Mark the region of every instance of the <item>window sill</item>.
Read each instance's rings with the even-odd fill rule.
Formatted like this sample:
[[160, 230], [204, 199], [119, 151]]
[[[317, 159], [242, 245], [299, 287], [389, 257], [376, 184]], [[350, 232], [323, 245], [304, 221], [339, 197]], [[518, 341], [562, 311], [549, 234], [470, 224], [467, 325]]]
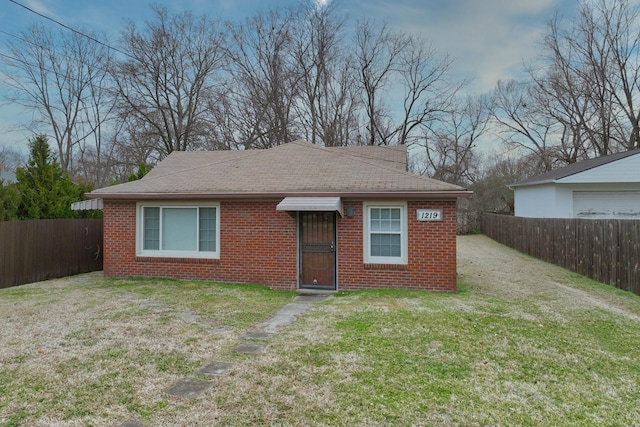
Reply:
[[406, 271], [410, 270], [408, 264], [384, 264], [368, 263], [364, 263], [364, 270], [385, 270]]
[[133, 262], [148, 263], [171, 263], [194, 264], [217, 264], [221, 261], [219, 259], [207, 258], [193, 258], [171, 257], [154, 257], [136, 256]]

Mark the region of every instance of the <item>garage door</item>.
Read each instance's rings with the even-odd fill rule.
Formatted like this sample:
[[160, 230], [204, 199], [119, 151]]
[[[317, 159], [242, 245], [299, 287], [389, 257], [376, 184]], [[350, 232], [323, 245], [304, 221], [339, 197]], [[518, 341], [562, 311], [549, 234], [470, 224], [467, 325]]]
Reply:
[[611, 218], [624, 219], [636, 219], [640, 220], [640, 191], [577, 191], [573, 193], [573, 203], [574, 217], [580, 218], [601, 219]]

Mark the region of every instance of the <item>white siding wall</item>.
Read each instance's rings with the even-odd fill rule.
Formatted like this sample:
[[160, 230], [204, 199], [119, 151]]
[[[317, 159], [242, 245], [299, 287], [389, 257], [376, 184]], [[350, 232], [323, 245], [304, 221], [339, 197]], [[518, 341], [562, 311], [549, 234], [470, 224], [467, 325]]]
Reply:
[[[586, 217], [584, 212], [591, 212], [589, 208], [585, 203], [594, 203], [593, 211], [604, 212], [601, 217], [638, 217], [636, 213], [640, 207], [640, 202], [636, 197], [640, 190], [640, 155], [634, 155], [560, 179], [556, 183], [518, 187], [514, 188], [515, 210], [515, 215], [522, 217], [559, 218]], [[588, 192], [588, 196], [578, 196], [578, 204], [574, 209], [574, 192]], [[618, 195], [606, 195], [615, 191]], [[590, 213], [593, 218], [597, 215]]]
[[571, 217], [572, 213], [572, 195], [569, 193], [569, 206], [567, 207], [563, 200], [558, 197], [556, 189], [553, 184], [545, 184], [536, 186], [516, 187], [514, 190], [515, 216], [523, 217], [544, 218], [562, 218]]
[[[604, 193], [601, 200], [594, 200], [594, 204], [599, 210], [602, 205], [612, 207], [611, 212], [616, 212], [615, 206], [611, 206], [615, 199], [605, 194], [609, 192], [635, 192], [640, 191], [640, 183], [621, 183], [617, 184], [605, 183], [603, 184], [574, 184], [570, 185], [548, 184], [533, 186], [518, 187], [514, 188], [515, 216], [541, 218], [559, 218], [586, 217], [582, 215], [577, 215], [574, 211], [574, 192], [589, 192], [596, 197], [598, 192]], [[638, 210], [634, 207], [639, 205], [633, 202], [632, 208], [628, 207], [629, 201], [625, 200], [620, 206], [623, 211]], [[635, 198], [633, 193], [628, 193], [629, 197]], [[626, 214], [625, 218], [633, 218]]]
[[556, 215], [555, 218], [569, 218], [573, 217], [573, 188], [566, 186], [561, 186], [555, 185], [555, 196], [556, 206], [553, 210]]
[[574, 217], [592, 219], [640, 219], [640, 191], [575, 191], [573, 195], [574, 213]]

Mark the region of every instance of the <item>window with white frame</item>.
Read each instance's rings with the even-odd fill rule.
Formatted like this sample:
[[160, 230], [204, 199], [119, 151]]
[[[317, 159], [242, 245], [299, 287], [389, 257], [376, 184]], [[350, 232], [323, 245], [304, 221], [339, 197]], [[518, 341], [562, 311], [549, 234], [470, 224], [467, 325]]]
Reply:
[[197, 206], [174, 203], [155, 204], [151, 203], [139, 203], [137, 219], [137, 255], [142, 256], [201, 258], [219, 258], [219, 204], [215, 203], [202, 204]]
[[407, 264], [407, 225], [406, 204], [392, 203], [365, 203], [364, 208], [364, 258], [365, 262], [372, 263]]

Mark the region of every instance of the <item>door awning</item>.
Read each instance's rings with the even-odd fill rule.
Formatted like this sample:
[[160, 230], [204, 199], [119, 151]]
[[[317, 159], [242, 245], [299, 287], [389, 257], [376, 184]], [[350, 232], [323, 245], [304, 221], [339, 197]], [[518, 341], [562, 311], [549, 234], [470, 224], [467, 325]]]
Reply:
[[79, 211], [80, 210], [99, 210], [103, 209], [103, 199], [89, 199], [82, 201], [72, 203], [71, 208], [73, 210]]
[[343, 217], [342, 206], [342, 202], [340, 197], [286, 197], [278, 204], [276, 209], [282, 211], [322, 211], [327, 212], [334, 211], [338, 212]]

